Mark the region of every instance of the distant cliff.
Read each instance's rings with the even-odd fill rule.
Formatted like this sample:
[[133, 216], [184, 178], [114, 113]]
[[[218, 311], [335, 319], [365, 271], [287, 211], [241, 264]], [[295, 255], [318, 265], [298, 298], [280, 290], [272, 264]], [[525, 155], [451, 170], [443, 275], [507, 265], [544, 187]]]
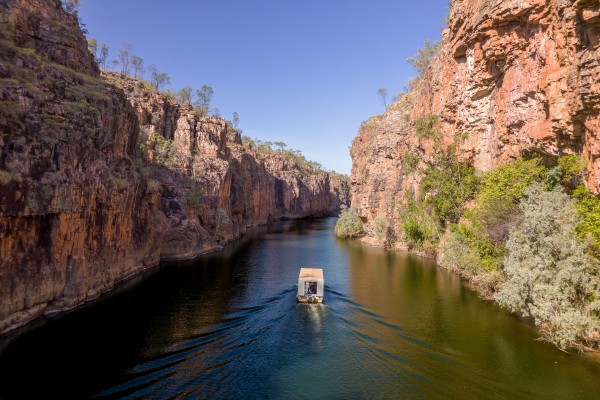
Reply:
[[[459, 134], [467, 137], [460, 145], [461, 158], [483, 172], [518, 157], [529, 158], [540, 156], [551, 166], [558, 157], [567, 154], [580, 154], [587, 162], [585, 177], [588, 188], [595, 193], [600, 192], [600, 7], [598, 0], [525, 1], [454, 0], [452, 4], [440, 50], [412, 92], [405, 94], [382, 115], [374, 117], [363, 124], [351, 148], [352, 163], [352, 203], [368, 226], [373, 226], [374, 217], [381, 213], [389, 221], [390, 237], [395, 244], [401, 244], [397, 206], [409, 189], [418, 194], [422, 175], [414, 173], [432, 163], [441, 148], [449, 146]], [[434, 115], [438, 120], [444, 146], [435, 147], [433, 141], [419, 136], [414, 124]]]
[[344, 177], [330, 174], [276, 152], [259, 152], [242, 143], [238, 133], [221, 118], [196, 116], [190, 108], [148, 88], [141, 82], [117, 76], [101, 76], [74, 15], [65, 14], [59, 0], [0, 0], [0, 223], [0, 333], [16, 328], [41, 315], [55, 313], [75, 307], [108, 291], [120, 281], [161, 261], [190, 258], [220, 248], [221, 244], [244, 233], [248, 228], [282, 218], [297, 218], [333, 215], [349, 197], [349, 187]]
[[[123, 89], [136, 111], [141, 131], [137, 149], [151, 177], [160, 186], [161, 198], [160, 210], [168, 217], [170, 226], [163, 241], [162, 259], [186, 258], [195, 252], [202, 253], [209, 240], [203, 239], [197, 242], [198, 238], [213, 238], [221, 242], [237, 237], [249, 227], [284, 218], [299, 218], [338, 215], [341, 204], [349, 201], [349, 183], [346, 177], [326, 172], [300, 157], [291, 156], [290, 152], [278, 151], [242, 142], [240, 133], [219, 117], [197, 115], [192, 106], [179, 104], [170, 96], [155, 91], [144, 82], [110, 72], [105, 78], [112, 84]], [[189, 237], [191, 227], [198, 232], [198, 236]], [[224, 225], [220, 219], [224, 214], [229, 221]]]

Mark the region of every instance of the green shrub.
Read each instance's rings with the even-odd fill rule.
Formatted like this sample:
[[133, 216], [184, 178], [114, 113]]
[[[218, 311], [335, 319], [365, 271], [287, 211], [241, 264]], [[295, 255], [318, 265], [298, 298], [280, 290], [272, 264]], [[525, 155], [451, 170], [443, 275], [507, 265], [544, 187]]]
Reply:
[[172, 161], [175, 149], [174, 148], [172, 140], [164, 138], [163, 136], [157, 133], [153, 133], [154, 143], [154, 153], [156, 161], [161, 164], [168, 164]]
[[480, 188], [476, 199], [478, 204], [501, 199], [510, 199], [516, 203], [523, 196], [526, 189], [531, 183], [543, 181], [547, 174], [547, 170], [541, 163], [540, 159], [536, 158], [528, 160], [518, 159], [508, 164], [500, 166], [491, 171], [485, 173], [481, 181]]
[[408, 175], [414, 172], [416, 172], [419, 161], [419, 157], [412, 153], [408, 152], [403, 155], [403, 156], [401, 160], [402, 171], [403, 175]]
[[561, 185], [569, 189], [574, 189], [583, 182], [583, 172], [586, 166], [586, 161], [580, 155], [568, 155], [559, 158], [557, 162], [557, 166], [549, 170], [547, 174], [547, 178], [548, 186], [551, 188], [557, 187]]
[[423, 117], [419, 118], [415, 121], [415, 130], [416, 134], [419, 139], [433, 139], [439, 137], [441, 133], [440, 128], [440, 124], [438, 116], [434, 114], [430, 114]]
[[415, 198], [414, 193], [410, 190], [404, 194], [405, 204], [398, 204], [398, 210], [405, 239], [409, 245], [420, 247], [426, 242], [434, 243], [437, 242], [440, 236], [440, 229], [437, 217], [432, 216], [425, 203]]
[[367, 120], [362, 122], [360, 126], [360, 131], [372, 131], [376, 129], [379, 125], [379, 124], [383, 117], [380, 115], [376, 115], [371, 117]]
[[335, 230], [337, 237], [344, 238], [354, 238], [360, 236], [364, 233], [364, 228], [363, 223], [357, 212], [356, 208], [349, 208], [345, 205], [341, 205], [341, 212], [338, 220], [335, 226]]
[[563, 184], [568, 182], [574, 180], [580, 179], [583, 172], [585, 168], [587, 163], [581, 156], [577, 155], [569, 155], [558, 158], [558, 167], [563, 179], [562, 182]]
[[465, 163], [461, 162], [455, 157], [451, 157], [435, 165], [429, 165], [425, 172], [425, 176], [422, 181], [422, 192], [428, 203], [432, 205], [438, 217], [445, 222], [453, 222], [458, 221], [463, 212], [463, 207], [465, 203], [473, 198], [476, 192], [478, 184], [478, 180], [475, 174], [475, 168]]
[[588, 240], [591, 252], [596, 258], [600, 258], [600, 199], [590, 192], [582, 185], [580, 185], [573, 191], [573, 197], [577, 202], [575, 207], [579, 218], [576, 230], [579, 237]]
[[417, 55], [414, 57], [408, 58], [407, 61], [412, 64], [412, 65], [421, 77], [429, 66], [434, 57], [437, 55], [441, 46], [441, 41], [436, 41], [430, 42], [429, 40], [425, 40], [424, 47], [418, 50]]
[[521, 223], [522, 219], [522, 213], [517, 204], [510, 199], [504, 198], [489, 198], [486, 200], [480, 200], [474, 208], [468, 213], [468, 217], [472, 224], [477, 235], [483, 237], [495, 246], [503, 245], [508, 239], [510, 231]]
[[468, 277], [474, 276], [477, 272], [481, 270], [482, 261], [480, 256], [469, 244], [464, 235], [456, 231], [450, 231], [446, 238], [446, 241], [441, 252], [441, 261], [443, 265], [459, 271]]
[[453, 227], [453, 231], [458, 235], [471, 252], [477, 255], [477, 266], [471, 258], [468, 270], [477, 270], [482, 272], [499, 270], [505, 254], [505, 245], [511, 231], [520, 224], [523, 218], [518, 202], [523, 196], [527, 186], [534, 182], [542, 182], [545, 176], [546, 170], [537, 159], [527, 161], [519, 159], [488, 172], [484, 176], [475, 195], [476, 205], [466, 213], [464, 221]]
[[584, 252], [584, 245], [575, 234], [578, 219], [574, 201], [567, 195], [559, 191], [544, 191], [544, 185], [534, 183], [525, 193], [525, 197], [521, 205], [524, 216], [523, 223], [511, 231], [507, 246], [507, 256], [504, 263], [504, 270], [508, 279], [496, 297], [500, 304], [512, 310], [534, 318], [536, 325], [540, 326], [543, 338], [562, 349], [578, 347], [600, 328], [598, 321], [600, 313], [600, 263]]
[[417, 246], [421, 246], [428, 237], [428, 236], [421, 228], [418, 222], [414, 218], [410, 218], [403, 222], [402, 226], [404, 234], [409, 244]]

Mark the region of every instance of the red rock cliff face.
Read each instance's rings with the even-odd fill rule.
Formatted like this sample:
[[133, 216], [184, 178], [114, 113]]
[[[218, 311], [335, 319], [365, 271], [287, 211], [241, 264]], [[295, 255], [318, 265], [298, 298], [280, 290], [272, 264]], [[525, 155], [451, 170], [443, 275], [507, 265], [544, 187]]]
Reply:
[[[191, 111], [151, 91], [142, 92], [145, 97], [138, 98], [100, 75], [75, 18], [63, 11], [58, 0], [0, 0], [0, 334], [24, 324], [39, 316], [73, 308], [113, 288], [116, 283], [164, 260], [189, 258], [220, 248], [220, 244], [243, 233], [248, 227], [279, 218], [325, 215], [338, 208], [349, 190], [343, 181], [334, 186], [328, 174], [316, 171], [286, 175], [290, 164], [271, 156], [262, 157], [242, 147], [239, 138], [218, 118], [197, 118]], [[148, 145], [149, 135], [157, 132], [162, 139], [159, 153]], [[217, 212], [223, 209], [229, 223]]]
[[4, 1], [0, 2], [0, 163], [0, 333], [27, 322], [39, 315], [71, 308], [108, 290], [125, 277], [158, 263], [160, 254], [154, 250], [160, 234], [152, 222], [159, 211], [159, 193], [148, 186], [148, 177], [133, 161], [139, 129], [135, 115], [122, 91], [98, 79], [98, 69], [85, 51], [85, 43], [75, 18], [64, 13], [58, 1]]
[[448, 26], [444, 31], [441, 49], [414, 92], [392, 105], [383, 116], [375, 117], [363, 125], [350, 151], [353, 159], [352, 182], [352, 204], [360, 209], [361, 215], [369, 222], [379, 211], [392, 219], [396, 217], [393, 204], [408, 187], [418, 188], [419, 178], [403, 168], [402, 160], [407, 153], [417, 154], [422, 164], [433, 156], [430, 143], [419, 141], [415, 134], [414, 123], [416, 119], [431, 114], [439, 115], [445, 143], [450, 144], [457, 133], [467, 132], [468, 138], [462, 147], [464, 156], [480, 170], [486, 170], [511, 159], [539, 155], [550, 158], [573, 153], [583, 154], [588, 161], [587, 182], [591, 191], [600, 192], [600, 2], [596, 0], [531, 0], [527, 1], [455, 0], [452, 6]]
[[[123, 88], [132, 105], [136, 108], [143, 137], [139, 147], [150, 161], [150, 175], [160, 183], [162, 197], [161, 209], [169, 218], [171, 227], [164, 242], [162, 259], [175, 259], [190, 256], [194, 251], [195, 245], [186, 244], [190, 227], [194, 226], [202, 237], [212, 238], [221, 242], [235, 238], [244, 233], [247, 228], [283, 218], [298, 218], [337, 215], [341, 204], [349, 201], [349, 186], [346, 180], [290, 158], [279, 152], [260, 152], [242, 144], [239, 133], [230, 127], [221, 117], [198, 117], [190, 106], [178, 104], [168, 97], [149, 89], [142, 82], [110, 73], [107, 78], [116, 85]], [[229, 222], [225, 224], [218, 220], [219, 210], [224, 211]], [[183, 246], [189, 251], [171, 251]], [[167, 157], [162, 156], [167, 147]], [[202, 239], [198, 244], [208, 242]]]

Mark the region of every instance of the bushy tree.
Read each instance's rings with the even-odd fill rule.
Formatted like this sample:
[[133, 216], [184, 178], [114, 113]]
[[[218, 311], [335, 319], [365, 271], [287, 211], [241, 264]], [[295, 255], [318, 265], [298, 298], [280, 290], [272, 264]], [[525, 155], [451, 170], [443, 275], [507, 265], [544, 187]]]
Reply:
[[281, 141], [276, 141], [278, 142], [274, 142], [275, 147], [281, 152], [284, 152], [287, 147], [287, 145], [286, 143]]
[[121, 71], [123, 75], [128, 76], [130, 72], [131, 61], [130, 56], [131, 58], [131, 51], [133, 47], [130, 43], [124, 43], [122, 47], [118, 53], [118, 60], [121, 66]]
[[179, 103], [186, 105], [190, 105], [192, 102], [192, 88], [190, 87], [184, 87], [176, 94], [176, 98]]
[[600, 326], [598, 318], [600, 313], [600, 265], [598, 261], [584, 252], [584, 245], [575, 233], [578, 220], [574, 201], [567, 195], [559, 191], [545, 191], [543, 184], [535, 183], [525, 191], [525, 198], [521, 205], [524, 217], [522, 224], [511, 231], [507, 246], [508, 253], [504, 263], [504, 270], [508, 279], [496, 297], [502, 305], [512, 310], [534, 318], [536, 325], [540, 326], [543, 337], [560, 348], [565, 349], [581, 346]]
[[335, 231], [337, 236], [341, 238], [352, 238], [357, 237], [364, 234], [364, 228], [363, 223], [357, 212], [356, 208], [349, 208], [345, 205], [341, 205], [341, 212], [338, 220], [335, 226]]
[[212, 87], [207, 85], [203, 85], [200, 90], [196, 91], [197, 98], [197, 102], [196, 104], [198, 113], [203, 116], [208, 115], [210, 109], [210, 105], [214, 91]]
[[233, 128], [237, 129], [237, 128], [239, 124], [239, 114], [237, 112], [233, 112], [232, 117], [232, 124]]
[[166, 73], [160, 73], [154, 64], [152, 64], [148, 67], [148, 71], [151, 73], [150, 80], [151, 85], [158, 91], [163, 90], [164, 86], [170, 83], [170, 76]]
[[136, 55], [132, 55], [130, 58], [130, 62], [134, 72], [134, 78], [139, 78], [143, 77], [144, 71], [145, 73], [144, 61], [142, 57]]
[[98, 58], [97, 54], [98, 54], [99, 43], [98, 42], [95, 38], [92, 38], [88, 39], [88, 48], [96, 60]]
[[422, 191], [428, 203], [432, 205], [438, 217], [444, 222], [456, 222], [462, 214], [464, 204], [473, 198], [477, 190], [478, 180], [475, 174], [475, 168], [467, 163], [459, 161], [457, 157], [449, 150], [442, 154], [442, 159], [427, 167], [422, 183]]
[[98, 59], [98, 63], [103, 70], [107, 70], [107, 62], [109, 51], [109, 49], [107, 45], [101, 42], [100, 47]]
[[440, 234], [440, 228], [436, 217], [432, 216], [430, 211], [427, 206], [422, 200], [415, 198], [415, 194], [412, 190], [408, 190], [404, 196], [404, 203], [396, 205], [397, 207], [401, 221], [404, 238], [409, 245], [420, 247], [426, 242], [432, 243], [438, 241]]
[[600, 258], [600, 199], [589, 191], [585, 186], [581, 185], [574, 190], [573, 195], [577, 202], [576, 205], [576, 209], [579, 217], [579, 221], [576, 230], [580, 237], [584, 239], [588, 242], [589, 250], [596, 258]]
[[387, 110], [387, 103], [388, 93], [387, 89], [382, 87], [383, 88], [379, 88], [377, 92], [379, 96], [383, 106], [384, 106], [384, 110]]
[[439, 51], [440, 47], [440, 42], [438, 41], [430, 42], [429, 40], [425, 40], [424, 48], [419, 49], [417, 55], [414, 57], [408, 58], [407, 61], [412, 64], [416, 71], [421, 75], [426, 71], [434, 57], [436, 56]]

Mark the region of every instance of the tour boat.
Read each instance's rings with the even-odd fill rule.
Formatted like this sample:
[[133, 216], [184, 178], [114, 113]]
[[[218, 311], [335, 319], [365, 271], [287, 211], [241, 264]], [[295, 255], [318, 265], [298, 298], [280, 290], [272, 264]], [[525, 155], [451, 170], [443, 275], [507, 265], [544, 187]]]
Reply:
[[324, 295], [324, 285], [323, 270], [316, 268], [301, 268], [298, 281], [297, 301], [301, 303], [322, 303]]

